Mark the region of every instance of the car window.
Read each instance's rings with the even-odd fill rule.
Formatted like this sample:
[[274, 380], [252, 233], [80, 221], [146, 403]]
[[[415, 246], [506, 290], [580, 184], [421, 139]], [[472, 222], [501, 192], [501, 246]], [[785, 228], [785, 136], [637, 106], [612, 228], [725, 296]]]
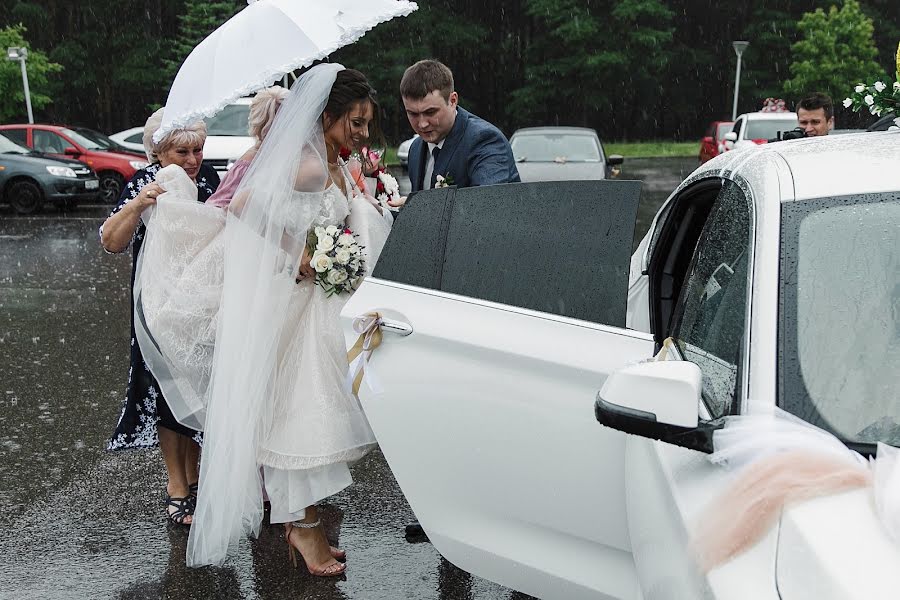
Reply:
[[703, 397], [713, 418], [732, 413], [736, 407], [739, 373], [743, 361], [745, 329], [748, 311], [748, 286], [751, 243], [751, 204], [742, 189], [733, 182], [726, 182], [718, 196], [697, 243], [675, 313], [674, 339], [682, 357], [698, 365], [701, 369]]
[[624, 328], [628, 275], [634, 225], [641, 185], [639, 181], [566, 181], [430, 190], [414, 195], [399, 215], [373, 274], [375, 277], [500, 303]]
[[27, 130], [23, 128], [19, 129], [6, 129], [2, 130], [2, 134], [15, 143], [21, 146], [27, 146]]
[[250, 106], [243, 104], [229, 104], [223, 108], [220, 112], [213, 116], [206, 119], [207, 129], [207, 135], [212, 136], [249, 136], [249, 130], [248, 121]]
[[897, 401], [900, 377], [897, 361], [900, 352], [900, 191], [813, 199], [786, 203], [782, 207], [782, 233], [779, 322], [778, 393], [780, 407], [852, 444], [872, 444], [879, 442], [900, 446], [900, 405]]
[[143, 132], [139, 132], [129, 136], [125, 138], [124, 142], [132, 143], [143, 144]]
[[738, 119], [734, 125], [732, 131], [737, 135], [737, 139], [741, 139], [741, 131], [743, 127], [744, 119]]
[[722, 140], [728, 132], [732, 131], [734, 124], [732, 123], [719, 123], [716, 134], [716, 140]]
[[35, 150], [42, 153], [57, 154], [64, 154], [66, 148], [72, 146], [66, 140], [54, 132], [37, 129], [33, 129], [33, 145]]
[[575, 162], [579, 161], [594, 162], [599, 162], [601, 158], [597, 141], [592, 135], [576, 134], [522, 134], [514, 137], [511, 143], [513, 153], [517, 161], [530, 162]]
[[779, 137], [779, 134], [797, 127], [797, 121], [785, 119], [774, 119], [772, 120], [755, 120], [748, 122], [745, 139], [763, 139], [767, 140]]

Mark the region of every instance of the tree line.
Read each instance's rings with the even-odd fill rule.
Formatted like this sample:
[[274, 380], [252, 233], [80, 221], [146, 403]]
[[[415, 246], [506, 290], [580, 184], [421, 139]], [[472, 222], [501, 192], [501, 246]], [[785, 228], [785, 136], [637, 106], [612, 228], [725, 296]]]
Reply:
[[[860, 126], [866, 118], [848, 114], [839, 103], [858, 79], [892, 76], [900, 33], [900, 3], [893, 0], [608, 0], [421, 0], [417, 12], [376, 27], [358, 42], [335, 53], [330, 59], [364, 71], [379, 91], [388, 141], [395, 143], [410, 135], [398, 94], [400, 77], [407, 66], [421, 58], [438, 58], [453, 69], [462, 104], [510, 134], [518, 127], [541, 125], [593, 126], [605, 140], [696, 139], [709, 121], [730, 117], [736, 60], [731, 41], [746, 40], [738, 112], [758, 110], [765, 97], [782, 97], [792, 104], [808, 91], [826, 91], [836, 99], [839, 126]], [[164, 103], [168, 88], [182, 60], [203, 37], [247, 5], [245, 0], [78, 0], [7, 0], [12, 6], [0, 14], [0, 42], [29, 47], [29, 73], [36, 120], [87, 126], [109, 133], [143, 124], [150, 111]], [[19, 66], [6, 60], [0, 66], [0, 122], [26, 120]]]

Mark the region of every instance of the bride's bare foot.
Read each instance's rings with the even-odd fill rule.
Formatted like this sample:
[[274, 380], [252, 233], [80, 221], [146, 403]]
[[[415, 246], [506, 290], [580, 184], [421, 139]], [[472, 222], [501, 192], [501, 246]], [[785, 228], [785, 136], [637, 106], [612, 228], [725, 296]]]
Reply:
[[346, 570], [346, 565], [337, 561], [336, 553], [345, 554], [340, 550], [329, 546], [319, 521], [309, 523], [301, 522], [285, 523], [285, 536], [289, 546], [289, 551], [292, 562], [296, 567], [296, 559], [295, 550], [299, 552], [304, 560], [308, 570], [312, 575], [328, 577], [342, 574]]

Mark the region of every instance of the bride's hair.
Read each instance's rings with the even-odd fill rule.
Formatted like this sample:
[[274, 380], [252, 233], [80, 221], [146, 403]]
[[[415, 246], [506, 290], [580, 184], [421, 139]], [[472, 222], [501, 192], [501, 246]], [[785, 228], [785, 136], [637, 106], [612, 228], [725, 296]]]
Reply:
[[[376, 92], [362, 72], [354, 69], [343, 69], [337, 73], [336, 79], [331, 89], [324, 111], [334, 122], [346, 118], [350, 110], [358, 103], [366, 101], [372, 103], [373, 117], [369, 127], [369, 137], [366, 144], [370, 147], [384, 148], [385, 144], [380, 122], [381, 118], [381, 110], [377, 98]], [[366, 167], [371, 167], [370, 160], [366, 152], [363, 160]]]

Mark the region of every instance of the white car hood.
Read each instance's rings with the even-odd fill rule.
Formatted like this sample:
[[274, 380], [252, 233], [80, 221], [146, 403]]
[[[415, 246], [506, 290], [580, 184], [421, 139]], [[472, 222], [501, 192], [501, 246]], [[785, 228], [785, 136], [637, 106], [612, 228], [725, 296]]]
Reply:
[[896, 598], [900, 590], [900, 547], [890, 538], [876, 515], [871, 487], [837, 495], [820, 498], [797, 505], [785, 511], [780, 525], [776, 574], [781, 600], [799, 600], [809, 598], [820, 600], [838, 600]]

